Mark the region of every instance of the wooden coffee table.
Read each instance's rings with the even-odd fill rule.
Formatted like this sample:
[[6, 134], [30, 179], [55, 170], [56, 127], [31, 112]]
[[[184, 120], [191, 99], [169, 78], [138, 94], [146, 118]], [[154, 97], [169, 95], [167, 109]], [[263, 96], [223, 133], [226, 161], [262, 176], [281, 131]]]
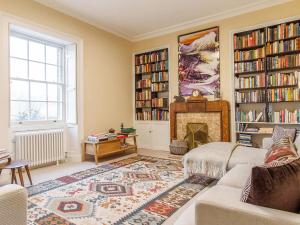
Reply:
[[23, 187], [24, 185], [24, 181], [22, 172], [22, 168], [24, 167], [28, 177], [31, 185], [33, 184], [32, 181], [28, 165], [29, 165], [29, 162], [25, 160], [15, 160], [17, 161], [13, 161], [9, 164], [7, 165], [2, 169], [10, 169], [12, 174], [11, 175], [11, 183], [17, 183], [16, 174], [16, 169], [18, 171], [20, 182]]

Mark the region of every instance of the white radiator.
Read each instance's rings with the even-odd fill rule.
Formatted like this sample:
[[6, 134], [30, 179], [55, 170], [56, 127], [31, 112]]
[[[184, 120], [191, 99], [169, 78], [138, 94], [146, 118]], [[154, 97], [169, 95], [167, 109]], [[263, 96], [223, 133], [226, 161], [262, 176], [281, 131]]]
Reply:
[[52, 130], [42, 130], [34, 131], [18, 132], [15, 134], [16, 142], [16, 160], [24, 159], [29, 161], [31, 167], [42, 166], [40, 165], [48, 164], [54, 162], [58, 163], [59, 161], [65, 158], [64, 141], [64, 129], [54, 129]]

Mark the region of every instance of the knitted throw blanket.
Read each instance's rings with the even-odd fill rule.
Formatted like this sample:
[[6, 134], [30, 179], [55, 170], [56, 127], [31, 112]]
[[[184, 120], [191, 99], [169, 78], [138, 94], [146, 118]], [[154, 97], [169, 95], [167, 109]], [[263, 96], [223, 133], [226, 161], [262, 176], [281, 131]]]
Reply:
[[225, 175], [227, 167], [228, 162], [231, 156], [237, 145], [233, 143], [227, 142], [212, 142], [198, 147], [192, 150], [185, 155], [183, 159], [184, 163], [184, 171], [185, 177], [189, 177], [192, 174], [201, 174], [209, 177], [218, 179]]

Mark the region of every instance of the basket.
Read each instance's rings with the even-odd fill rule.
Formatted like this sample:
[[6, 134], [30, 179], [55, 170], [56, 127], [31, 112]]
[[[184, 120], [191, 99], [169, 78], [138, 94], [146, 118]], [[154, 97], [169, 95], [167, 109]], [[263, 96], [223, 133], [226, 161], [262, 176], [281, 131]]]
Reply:
[[170, 149], [171, 154], [180, 155], [185, 155], [183, 154], [187, 153], [188, 149], [187, 143], [184, 141], [176, 140], [172, 140], [172, 142], [169, 147]]

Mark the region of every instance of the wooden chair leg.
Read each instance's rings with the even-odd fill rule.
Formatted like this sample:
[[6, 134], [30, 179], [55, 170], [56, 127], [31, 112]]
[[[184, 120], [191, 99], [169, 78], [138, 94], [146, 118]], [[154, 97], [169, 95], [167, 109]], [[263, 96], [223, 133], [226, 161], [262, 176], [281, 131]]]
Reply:
[[16, 185], [17, 183], [17, 182], [15, 174], [15, 170], [13, 167], [11, 170], [11, 183], [13, 184], [15, 180]]
[[26, 165], [25, 168], [27, 175], [29, 179], [31, 185], [33, 185], [31, 176], [30, 171], [28, 165]]
[[24, 183], [22, 171], [22, 170], [21, 166], [19, 169], [18, 167], [18, 171], [21, 185], [24, 187]]

